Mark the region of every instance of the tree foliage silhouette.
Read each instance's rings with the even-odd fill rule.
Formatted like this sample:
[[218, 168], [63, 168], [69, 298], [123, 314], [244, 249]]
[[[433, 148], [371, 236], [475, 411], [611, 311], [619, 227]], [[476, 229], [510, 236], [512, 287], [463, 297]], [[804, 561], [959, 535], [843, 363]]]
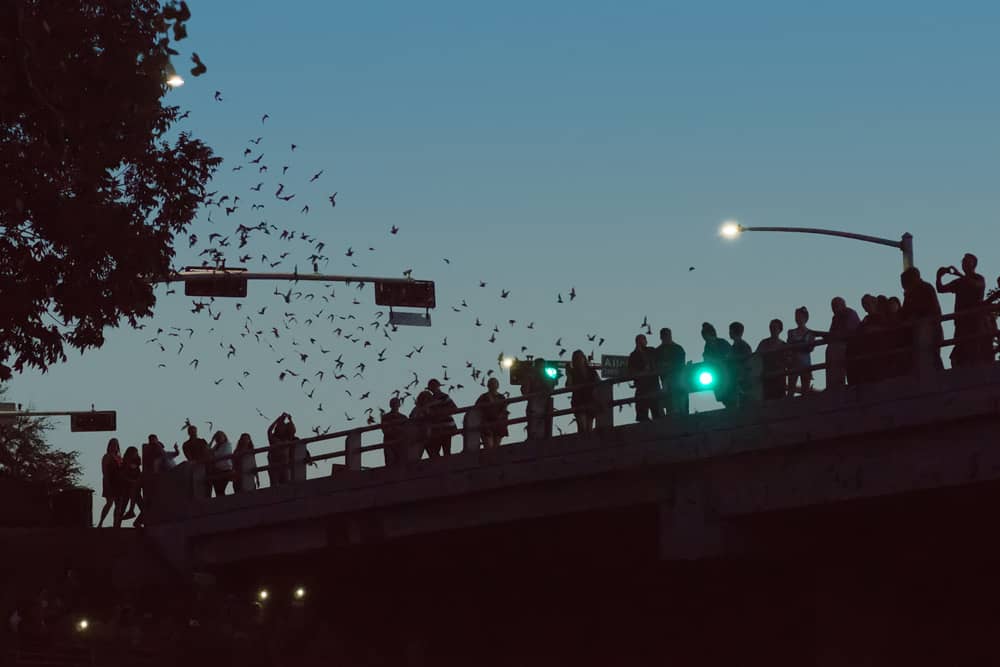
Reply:
[[0, 381], [27, 367], [43, 369], [65, 359], [65, 346], [82, 350], [103, 345], [105, 328], [149, 316], [156, 299], [147, 279], [169, 273], [175, 237], [188, 227], [205, 195], [205, 185], [221, 161], [202, 141], [170, 129], [179, 118], [179, 108], [165, 104], [164, 72], [169, 63], [171, 31], [175, 40], [186, 35], [187, 7], [161, 7], [157, 0], [76, 0], [69, 2], [25, 0], [0, 3], [0, 309]]
[[[15, 417], [13, 424], [0, 424], [0, 475], [27, 482], [45, 482], [51, 490], [60, 490], [70, 488], [76, 485], [81, 473], [77, 452], [65, 452], [54, 449], [46, 440], [46, 433], [52, 428], [47, 420], [41, 418]], [[0, 386], [0, 399], [5, 394], [5, 389]]]

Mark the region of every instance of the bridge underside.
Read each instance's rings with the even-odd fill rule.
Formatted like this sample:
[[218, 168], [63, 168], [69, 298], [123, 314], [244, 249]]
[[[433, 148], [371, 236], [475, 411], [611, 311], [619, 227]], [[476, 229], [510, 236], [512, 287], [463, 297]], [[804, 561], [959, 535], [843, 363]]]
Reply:
[[215, 571], [222, 586], [245, 595], [262, 585], [279, 591], [305, 584], [311, 604], [357, 664], [404, 664], [418, 654], [417, 664], [545, 665], [562, 664], [733, 664], [984, 664], [1000, 656], [992, 641], [1000, 621], [999, 543], [991, 519], [1000, 497], [1000, 483], [983, 484], [756, 515], [725, 522], [726, 540], [741, 544], [742, 556], [686, 563], [659, 559], [660, 508], [652, 504], [451, 531], [358, 546], [335, 546], [290, 556], [231, 563]]

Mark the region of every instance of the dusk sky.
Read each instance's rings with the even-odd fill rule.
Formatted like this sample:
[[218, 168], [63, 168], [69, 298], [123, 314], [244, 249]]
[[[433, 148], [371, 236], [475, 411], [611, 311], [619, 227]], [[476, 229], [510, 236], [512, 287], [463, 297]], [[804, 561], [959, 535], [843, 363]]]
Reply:
[[[828, 327], [830, 297], [841, 294], [856, 310], [864, 292], [899, 294], [900, 253], [887, 247], [808, 235], [748, 234], [734, 242], [720, 240], [717, 228], [728, 217], [748, 224], [825, 227], [894, 238], [914, 234], [916, 263], [931, 281], [939, 264], [959, 264], [963, 252], [976, 251], [990, 287], [1000, 271], [1000, 169], [999, 6], [996, 2], [682, 3], [669, 2], [315, 3], [193, 0], [189, 35], [174, 62], [188, 81], [167, 98], [192, 113], [178, 127], [208, 142], [225, 161], [209, 189], [241, 197], [236, 213], [207, 207], [192, 228], [203, 246], [209, 234], [263, 221], [325, 241], [323, 272], [413, 277], [436, 281], [438, 304], [431, 329], [401, 328], [388, 340], [369, 326], [377, 310], [372, 293], [337, 284], [333, 302], [283, 301], [272, 282], [254, 282], [239, 312], [233, 300], [217, 300], [218, 321], [191, 313], [191, 299], [160, 286], [156, 314], [142, 331], [110, 330], [104, 347], [42, 373], [26, 372], [9, 383], [8, 398], [37, 410], [116, 409], [122, 445], [138, 444], [153, 431], [168, 445], [184, 440], [180, 425], [189, 417], [208, 438], [210, 420], [234, 441], [244, 430], [265, 445], [266, 419], [287, 409], [304, 435], [314, 426], [336, 430], [364, 424], [364, 408], [377, 409], [416, 372], [423, 383], [447, 372], [456, 402], [468, 405], [483, 389], [471, 379], [465, 362], [496, 371], [498, 353], [555, 356], [559, 348], [627, 355], [645, 316], [655, 329], [669, 325], [692, 359], [701, 359], [700, 323], [742, 321], [754, 347], [776, 315], [790, 327], [796, 306], [808, 306], [813, 329]], [[55, 419], [51, 438], [60, 448], [80, 450], [86, 485], [100, 491], [100, 460], [109, 434], [70, 434], [68, 419]], [[290, 253], [278, 270], [310, 271], [308, 243], [283, 243], [275, 236], [250, 238], [248, 267], [262, 271], [261, 254]], [[332, 358], [342, 353], [349, 376], [358, 362], [368, 363], [364, 379], [332, 380]], [[359, 326], [369, 349], [337, 337], [332, 328]], [[178, 239], [178, 265], [199, 263], [185, 239]], [[189, 76], [191, 50], [209, 67], [200, 79]], [[263, 175], [242, 156], [247, 146], [269, 166]], [[240, 337], [247, 314], [264, 338]], [[167, 337], [171, 326], [196, 329], [194, 336]], [[295, 199], [284, 203], [273, 196], [280, 182]], [[329, 295], [329, 288], [300, 285], [296, 290]], [[715, 402], [700, 396], [692, 407], [713, 410]], [[299, 323], [282, 329], [283, 313], [294, 313]], [[602, 348], [586, 340], [588, 333], [607, 339]], [[301, 377], [277, 379], [286, 367]], [[328, 314], [358, 317], [329, 323]], [[324, 307], [312, 327], [302, 322]]]

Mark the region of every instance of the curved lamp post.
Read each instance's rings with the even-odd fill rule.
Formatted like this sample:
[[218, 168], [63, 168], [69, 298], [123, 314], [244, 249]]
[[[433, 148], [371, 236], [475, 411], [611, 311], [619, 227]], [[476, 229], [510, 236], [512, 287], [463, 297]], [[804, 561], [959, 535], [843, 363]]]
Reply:
[[725, 221], [720, 230], [720, 235], [726, 238], [734, 239], [744, 232], [758, 231], [765, 232], [783, 232], [817, 234], [851, 239], [893, 247], [899, 249], [902, 253], [904, 270], [913, 266], [913, 236], [909, 233], [904, 233], [899, 240], [895, 240], [866, 235], [827, 229], [796, 227], [770, 227], [766, 226], [756, 227], [745, 226], [735, 221]]

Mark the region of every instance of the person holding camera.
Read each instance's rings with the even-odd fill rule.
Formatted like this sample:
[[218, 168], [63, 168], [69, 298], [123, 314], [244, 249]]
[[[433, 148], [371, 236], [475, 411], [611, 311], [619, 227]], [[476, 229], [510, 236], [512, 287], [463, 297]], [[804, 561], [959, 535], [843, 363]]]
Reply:
[[[985, 335], [989, 333], [988, 314], [981, 312], [961, 313], [965, 311], [979, 309], [984, 305], [985, 283], [984, 277], [976, 272], [978, 261], [976, 256], [967, 252], [962, 258], [962, 272], [953, 266], [941, 267], [937, 270], [936, 289], [938, 293], [954, 293], [955, 297], [954, 311], [955, 343], [950, 356], [952, 367], [969, 366], [987, 362], [992, 359], [992, 341]], [[942, 278], [949, 274], [956, 277], [950, 283], [943, 283]]]
[[271, 486], [275, 486], [289, 483], [291, 478], [291, 447], [296, 435], [296, 429], [291, 417], [287, 412], [283, 412], [270, 426], [267, 433], [269, 449], [267, 454], [268, 464], [268, 472]]

